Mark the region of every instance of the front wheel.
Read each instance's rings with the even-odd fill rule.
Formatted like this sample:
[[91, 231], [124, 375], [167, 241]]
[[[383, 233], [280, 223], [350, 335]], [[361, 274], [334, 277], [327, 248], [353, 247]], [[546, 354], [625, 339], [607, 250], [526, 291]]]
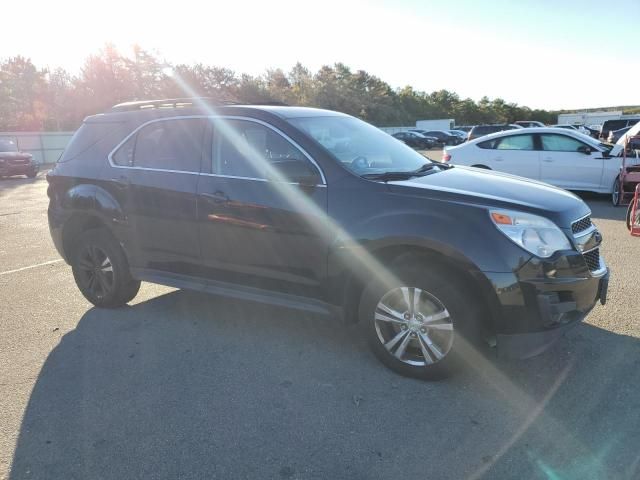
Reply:
[[612, 189], [612, 195], [611, 199], [614, 206], [619, 206], [622, 202], [622, 192], [620, 186], [620, 178], [616, 176]]
[[463, 284], [445, 271], [435, 271], [428, 268], [405, 267], [394, 272], [386, 282], [375, 279], [365, 288], [359, 309], [360, 318], [368, 343], [379, 360], [389, 368], [402, 375], [429, 380], [444, 378], [452, 372], [454, 367], [477, 338], [478, 324], [475, 314], [483, 309], [474, 307], [475, 303], [471, 292], [467, 291]]
[[76, 283], [84, 297], [97, 307], [112, 308], [122, 306], [134, 298], [140, 287], [140, 282], [131, 277], [127, 260], [123, 250], [116, 240], [106, 228], [87, 230], [79, 237], [76, 243], [72, 263], [72, 270]]

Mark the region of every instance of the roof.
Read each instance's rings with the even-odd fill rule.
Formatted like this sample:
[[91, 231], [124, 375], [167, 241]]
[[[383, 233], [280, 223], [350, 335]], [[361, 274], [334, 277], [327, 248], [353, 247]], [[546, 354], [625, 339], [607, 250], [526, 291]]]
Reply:
[[124, 121], [141, 118], [149, 119], [167, 117], [196, 115], [247, 114], [254, 110], [278, 116], [283, 119], [322, 116], [340, 116], [345, 114], [329, 110], [308, 107], [290, 106], [281, 103], [273, 104], [244, 104], [207, 98], [177, 98], [175, 99], [165, 99], [127, 102], [116, 105], [106, 112], [88, 117], [86, 121], [95, 122]]

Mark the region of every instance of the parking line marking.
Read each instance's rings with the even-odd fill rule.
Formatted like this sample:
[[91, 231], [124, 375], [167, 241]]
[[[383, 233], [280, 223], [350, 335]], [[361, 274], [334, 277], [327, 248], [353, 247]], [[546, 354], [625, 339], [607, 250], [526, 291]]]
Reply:
[[64, 259], [57, 259], [37, 264], [28, 266], [12, 270], [4, 271], [5, 272], [0, 272], [0, 276], [6, 275], [19, 272], [22, 271], [39, 267], [53, 264], [64, 261], [62, 260]]

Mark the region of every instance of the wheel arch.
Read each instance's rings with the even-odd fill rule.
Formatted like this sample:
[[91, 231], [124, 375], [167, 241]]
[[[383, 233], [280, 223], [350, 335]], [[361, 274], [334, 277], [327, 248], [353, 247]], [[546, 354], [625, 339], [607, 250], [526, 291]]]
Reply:
[[[412, 244], [398, 244], [385, 246], [369, 252], [373, 259], [388, 268], [393, 269], [405, 264], [414, 265], [418, 262], [428, 267], [449, 272], [456, 277], [482, 308], [480, 315], [482, 326], [486, 334], [491, 335], [495, 333], [495, 321], [500, 311], [498, 299], [490, 282], [470, 261], [461, 255], [447, 255], [432, 247]], [[339, 283], [342, 293], [341, 300], [344, 310], [345, 320], [350, 323], [355, 323], [359, 320], [357, 314], [361, 296], [367, 283], [364, 275], [358, 275], [356, 271], [350, 270], [345, 273], [344, 281]]]

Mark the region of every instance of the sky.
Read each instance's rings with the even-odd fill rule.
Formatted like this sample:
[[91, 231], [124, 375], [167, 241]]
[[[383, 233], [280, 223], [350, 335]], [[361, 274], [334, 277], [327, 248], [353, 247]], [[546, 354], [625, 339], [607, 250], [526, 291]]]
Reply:
[[621, 105], [640, 105], [640, 53], [639, 48], [640, 0], [510, 0], [417, 0], [326, 0], [156, 1], [140, 0], [66, 0], [46, 1], [10, 0], [2, 6], [4, 20], [0, 32], [0, 59], [18, 55], [29, 57], [39, 67], [62, 67], [77, 74], [85, 58], [110, 42], [127, 54], [135, 43], [172, 63], [202, 63], [227, 67], [239, 73], [260, 74], [271, 68], [289, 69], [298, 61], [313, 71], [324, 65], [342, 61], [354, 70], [363, 69], [396, 87], [410, 86], [427, 92], [446, 89], [478, 101], [484, 95], [536, 108], [571, 109]]

